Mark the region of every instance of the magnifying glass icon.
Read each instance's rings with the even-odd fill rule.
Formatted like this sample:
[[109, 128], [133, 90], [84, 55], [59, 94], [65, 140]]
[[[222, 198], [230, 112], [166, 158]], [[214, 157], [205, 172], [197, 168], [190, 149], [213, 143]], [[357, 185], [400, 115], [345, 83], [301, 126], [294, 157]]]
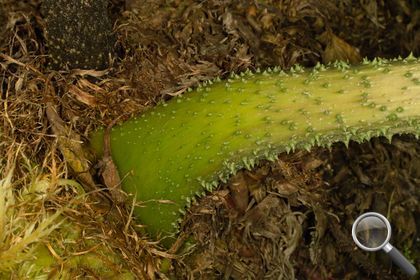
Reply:
[[388, 220], [381, 214], [374, 212], [367, 212], [358, 217], [353, 224], [352, 229], [352, 236], [354, 241], [358, 247], [366, 251], [376, 251], [383, 249], [391, 258], [393, 262], [397, 265], [407, 274], [413, 277], [417, 272], [416, 268], [395, 248], [389, 243], [391, 236], [391, 226]]

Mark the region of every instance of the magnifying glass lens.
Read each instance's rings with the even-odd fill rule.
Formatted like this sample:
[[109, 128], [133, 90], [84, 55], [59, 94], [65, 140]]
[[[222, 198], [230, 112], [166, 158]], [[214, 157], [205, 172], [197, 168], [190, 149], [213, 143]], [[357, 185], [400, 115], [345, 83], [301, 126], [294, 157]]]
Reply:
[[356, 236], [359, 242], [366, 247], [371, 248], [376, 248], [382, 246], [385, 241], [386, 241], [388, 233], [388, 229], [386, 223], [381, 219], [377, 217], [373, 216], [368, 216], [359, 221], [356, 227]]

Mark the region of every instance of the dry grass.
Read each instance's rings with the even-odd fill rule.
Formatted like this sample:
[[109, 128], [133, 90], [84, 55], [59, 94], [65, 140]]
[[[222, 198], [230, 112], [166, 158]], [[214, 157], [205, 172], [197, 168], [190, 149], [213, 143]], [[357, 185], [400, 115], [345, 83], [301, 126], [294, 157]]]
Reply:
[[[0, 255], [0, 274], [4, 275], [16, 271], [26, 262], [34, 259], [35, 252], [38, 248], [48, 237], [52, 232], [60, 227], [64, 220], [62, 215], [64, 208], [58, 205], [52, 206], [54, 198], [62, 187], [73, 187], [78, 186], [76, 182], [57, 178], [53, 179], [54, 174], [47, 175], [39, 173], [38, 168], [31, 166], [31, 162], [24, 156], [18, 147], [16, 154], [9, 154], [7, 165], [1, 167], [1, 172], [4, 176], [0, 181], [0, 248], [2, 248]], [[14, 171], [17, 164], [19, 164], [25, 172], [26, 176], [21, 177], [17, 182], [13, 180]], [[20, 154], [20, 158], [24, 159], [24, 162], [16, 162], [17, 154]]]
[[[296, 63], [310, 66], [321, 60], [327, 61], [338, 57], [358, 60], [357, 46], [362, 56], [393, 56], [397, 53], [403, 55], [411, 51], [418, 55], [420, 35], [418, 28], [420, 17], [407, 4], [415, 1], [393, 1], [395, 7], [384, 2], [375, 6], [365, 1], [355, 4], [345, 0], [337, 7], [334, 1], [242, 1], [190, 1], [182, 5], [175, 1], [126, 1], [127, 11], [122, 12], [122, 0], [112, 0], [113, 17], [117, 19], [115, 30], [118, 39], [115, 65], [104, 71], [85, 70], [53, 71], [46, 68], [48, 58], [43, 36], [44, 21], [39, 13], [40, 0], [19, 1], [0, 0], [0, 27], [0, 48], [0, 165], [1, 169], [0, 218], [0, 271], [9, 273], [14, 266], [29, 271], [37, 248], [46, 248], [45, 253], [61, 264], [69, 256], [88, 256], [92, 251], [105, 252], [116, 256], [113, 271], [124, 271], [127, 267], [138, 278], [154, 278], [162, 264], [175, 257], [160, 249], [159, 244], [147, 240], [132, 220], [131, 209], [114, 207], [111, 211], [98, 200], [99, 187], [88, 193], [87, 187], [72, 180], [82, 173], [87, 174], [97, 183], [95, 176], [85, 169], [73, 170], [81, 161], [90, 164], [95, 160], [89, 153], [71, 163], [62, 152], [62, 137], [67, 137], [74, 146], [83, 149], [90, 132], [122, 115], [122, 120], [151, 106], [163, 98], [181, 94], [189, 87], [201, 81], [247, 69], [277, 65], [286, 68]], [[79, 247], [71, 247], [71, 252], [65, 251], [62, 243], [68, 223], [78, 228]], [[46, 117], [47, 103], [54, 109], [65, 125], [60, 135], [53, 133], [51, 120]], [[89, 269], [83, 269], [78, 272], [89, 276]]]
[[[74, 279], [77, 275], [87, 277], [103, 277], [111, 279], [132, 279], [135, 275], [137, 279], [153, 278], [162, 257], [167, 258], [172, 256], [156, 249], [153, 244], [142, 239], [132, 225], [131, 215], [123, 209], [112, 211], [104, 208], [74, 180], [63, 178], [63, 166], [56, 165], [47, 173], [28, 159], [19, 147], [10, 147], [9, 157], [1, 163], [0, 202], [0, 276], [5, 278], [16, 277], [33, 277], [43, 275], [60, 275], [66, 279]], [[22, 175], [16, 176], [16, 166], [20, 166]]]
[[[75, 270], [71, 263], [82, 262], [80, 258], [85, 257], [85, 261], [95, 267], [87, 260], [93, 252], [106, 256], [102, 266], [112, 267], [112, 271], [129, 271], [139, 279], [152, 278], [162, 258], [172, 257], [158, 249], [155, 243], [149, 242], [139, 235], [138, 225], [134, 227], [130, 210], [114, 207], [110, 209], [105, 207], [96, 194], [100, 192], [100, 186], [90, 193], [85, 193], [86, 187], [70, 179], [72, 162], [63, 160], [60, 137], [52, 133], [51, 124], [46, 116], [47, 104], [52, 104], [63, 121], [65, 129], [62, 136], [72, 140], [74, 145], [81, 147], [90, 131], [103, 123], [103, 119], [109, 119], [123, 111], [140, 111], [148, 102], [139, 98], [134, 101], [129, 96], [132, 90], [123, 78], [111, 78], [110, 74], [118, 76], [118, 69], [102, 71], [86, 70], [76, 70], [69, 72], [50, 71], [44, 67], [46, 60], [45, 51], [40, 33], [43, 23], [36, 11], [37, 2], [25, 6], [26, 10], [11, 13], [5, 34], [6, 42], [0, 46], [0, 86], [1, 90], [0, 117], [3, 121], [0, 127], [0, 132], [1, 184], [1, 218], [0, 272], [7, 276], [19, 266], [18, 273], [28, 273], [33, 270], [31, 263], [35, 264], [37, 258], [41, 260], [47, 255], [63, 267], [67, 262], [71, 275], [81, 274], [94, 276], [99, 270], [90, 271], [89, 266]], [[63, 241], [69, 233], [68, 228], [69, 224], [78, 229], [76, 237], [72, 242], [73, 246], [64, 246]], [[50, 273], [60, 271], [56, 264], [49, 267]], [[72, 261], [63, 262], [73, 256], [81, 257]], [[3, 1], [3, 7], [13, 4]], [[40, 256], [33, 253], [41, 251]]]

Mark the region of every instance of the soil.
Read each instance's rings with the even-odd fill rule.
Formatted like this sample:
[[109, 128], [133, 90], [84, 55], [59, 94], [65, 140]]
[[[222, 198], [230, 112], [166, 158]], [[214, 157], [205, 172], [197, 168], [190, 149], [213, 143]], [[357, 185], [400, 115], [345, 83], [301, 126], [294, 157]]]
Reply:
[[[77, 178], [88, 190], [101, 183], [93, 167], [97, 161], [84, 147], [90, 132], [117, 119], [123, 121], [164, 100], [183, 93], [200, 82], [217, 77], [225, 78], [229, 73], [278, 65], [286, 70], [297, 63], [307, 67], [340, 59], [356, 64], [363, 58], [407, 56], [410, 52], [420, 56], [420, 2], [412, 0], [372, 1], [293, 0], [289, 1], [248, 1], [110, 0], [108, 8], [116, 39], [113, 64], [105, 70], [54, 70], [49, 68], [48, 49], [44, 33], [46, 25], [39, 0], [16, 1], [0, 0], [0, 85], [1, 93], [0, 158], [17, 151], [48, 172], [55, 168], [66, 177]], [[280, 156], [276, 163], [263, 162], [254, 170], [241, 172], [214, 192], [207, 195], [189, 210], [183, 222], [178, 247], [165, 252], [160, 245], [139, 234], [134, 234], [136, 223], [131, 223], [132, 233], [124, 236], [127, 247], [121, 250], [139, 278], [242, 279], [405, 279], [382, 253], [365, 253], [356, 248], [350, 236], [351, 224], [358, 215], [369, 210], [381, 212], [389, 218], [393, 227], [392, 243], [419, 267], [420, 198], [420, 141], [411, 135], [401, 135], [390, 140], [377, 138], [361, 145], [352, 142], [348, 148], [339, 142], [331, 148]], [[103, 227], [117, 234], [121, 223], [111, 221]], [[130, 222], [129, 210], [121, 205], [117, 212]], [[16, 178], [24, 177], [24, 170], [17, 167]], [[64, 136], [74, 141], [60, 141]]]

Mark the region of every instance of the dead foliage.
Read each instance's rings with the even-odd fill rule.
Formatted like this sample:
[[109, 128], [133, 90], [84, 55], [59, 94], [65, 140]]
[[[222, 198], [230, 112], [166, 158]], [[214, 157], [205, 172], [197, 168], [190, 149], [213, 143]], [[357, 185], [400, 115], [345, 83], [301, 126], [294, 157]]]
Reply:
[[[80, 173], [88, 177], [86, 185], [93, 184], [99, 190], [102, 186], [97, 177], [85, 169], [96, 161], [84, 150], [90, 131], [107, 125], [122, 115], [121, 121], [141, 112], [160, 101], [182, 93], [199, 82], [216, 77], [226, 77], [229, 73], [271, 66], [289, 67], [296, 63], [311, 67], [319, 61], [328, 62], [343, 58], [355, 63], [362, 57], [407, 55], [410, 51], [419, 56], [420, 37], [419, 24], [420, 17], [418, 1], [401, 0], [385, 1], [333, 1], [329, 0], [253, 1], [235, 1], [213, 0], [208, 1], [118, 0], [109, 1], [110, 17], [115, 21], [114, 30], [117, 41], [115, 47], [116, 57], [111, 67], [102, 71], [92, 70], [53, 71], [46, 68], [48, 51], [44, 37], [45, 22], [40, 13], [40, 0], [19, 1], [0, 0], [0, 153], [0, 158], [6, 159], [10, 149], [20, 148], [23, 154], [42, 170], [53, 171], [58, 162], [63, 177], [80, 178]], [[269, 167], [266, 176], [272, 176], [272, 185], [251, 184], [256, 188], [247, 186], [249, 182], [260, 182], [259, 171], [238, 176], [234, 184], [208, 197], [211, 212], [223, 206], [231, 217], [221, 216], [242, 234], [240, 238], [226, 231], [222, 243], [214, 245], [220, 258], [216, 261], [207, 252], [201, 259], [202, 268], [191, 273], [210, 277], [209, 270], [237, 277], [251, 267], [256, 269], [251, 276], [268, 275], [259, 266], [273, 268], [269, 275], [286, 275], [293, 272], [298, 263], [309, 263], [323, 276], [340, 272], [332, 270], [324, 251], [345, 233], [332, 231], [333, 223], [320, 227], [326, 220], [335, 221], [321, 198], [327, 193], [322, 181], [319, 164], [324, 166], [326, 159], [317, 154], [303, 156], [317, 159], [311, 162], [315, 167], [302, 166], [301, 154], [284, 158], [284, 166]], [[124, 232], [112, 229], [122, 224], [110, 222], [105, 230], [113, 233], [104, 240], [111, 242], [117, 240], [114, 247], [127, 246], [122, 252], [142, 276], [152, 278], [159, 274], [158, 266], [174, 256], [160, 250], [159, 244], [148, 241], [134, 230], [129, 210], [117, 208], [115, 220], [127, 221]], [[323, 252], [313, 251], [310, 256], [297, 254], [308, 240], [314, 240], [313, 248], [323, 248]], [[176, 272], [186, 275], [195, 264], [184, 260], [177, 265], [187, 270]], [[352, 245], [340, 243], [343, 255], [353, 257]], [[240, 255], [225, 254], [228, 242], [240, 249]], [[350, 218], [339, 216], [362, 210], [338, 208], [337, 217], [345, 220]], [[26, 170], [17, 165], [14, 173], [15, 179], [24, 178]], [[53, 108], [60, 122], [47, 117], [47, 107]], [[343, 162], [341, 166], [331, 170], [348, 170], [351, 174], [356, 172]], [[384, 274], [366, 266], [361, 273]], [[227, 255], [232, 269], [226, 272], [223, 262]], [[295, 276], [310, 275], [311, 270], [295, 272]], [[87, 223], [96, 224], [92, 210]], [[373, 179], [366, 175], [359, 178], [365, 183]], [[240, 245], [243, 240], [252, 241], [248, 247]], [[265, 222], [258, 219], [268, 215], [274, 216]], [[275, 173], [285, 177], [279, 184]], [[209, 233], [213, 240], [218, 240], [216, 232]], [[415, 233], [408, 231], [405, 243]], [[306, 232], [313, 232], [314, 238], [305, 237]], [[324, 230], [318, 232], [311, 228], [316, 225]], [[403, 220], [398, 225], [410, 225], [409, 221]], [[405, 214], [406, 208], [401, 206], [398, 211]], [[202, 231], [210, 230], [209, 225], [204, 225]], [[333, 176], [347, 176], [344, 171]], [[309, 176], [303, 177], [295, 172], [302, 172]], [[253, 262], [243, 262], [242, 258], [247, 258]], [[256, 245], [255, 238], [264, 245]], [[283, 175], [289, 169], [290, 175]]]
[[[356, 248], [351, 235], [351, 225], [358, 215], [367, 211], [377, 211], [387, 216], [393, 227], [392, 243], [419, 265], [419, 233], [417, 216], [420, 215], [419, 190], [420, 141], [411, 136], [393, 137], [392, 145], [383, 138], [375, 138], [361, 145], [351, 142], [348, 149], [342, 144], [334, 145], [331, 150], [323, 149], [310, 153], [282, 154], [276, 163], [263, 162], [256, 170], [240, 172], [217, 191], [207, 195], [190, 209], [183, 222], [182, 231], [187, 237], [180, 251], [183, 256], [175, 265], [179, 278], [186, 279], [373, 279], [404, 279], [404, 275], [381, 253], [366, 253]], [[195, 244], [187, 240], [196, 240]]]
[[[42, 271], [42, 264], [30, 264], [31, 260], [40, 253], [40, 247], [46, 247], [55, 260], [52, 264], [44, 263], [44, 271], [50, 271], [49, 277], [58, 277], [61, 268], [71, 273], [71, 278], [97, 279], [94, 268], [82, 263], [76, 266], [72, 257], [87, 255], [101, 259], [104, 263], [108, 262], [108, 270], [114, 272], [117, 278], [120, 273], [129, 271], [139, 279], [148, 279], [153, 278], [162, 257], [171, 258], [172, 256], [164, 252], [157, 250], [155, 244], [140, 237], [138, 232], [132, 221], [132, 215], [127, 209], [116, 205], [114, 211], [105, 205], [91, 193], [87, 193], [82, 186], [75, 181], [64, 178], [64, 162], [55, 162], [56, 153], [59, 153], [56, 142], [55, 147], [49, 154], [52, 164], [48, 170], [33, 165], [32, 161], [21, 151], [25, 150], [22, 145], [9, 147], [8, 152], [8, 158], [0, 162], [0, 170], [7, 176], [0, 180], [2, 198], [0, 208], [2, 214], [0, 220], [0, 241], [2, 250], [0, 252], [0, 275], [7, 277], [7, 269], [11, 269], [10, 274], [13, 279], [21, 279], [22, 275], [26, 273], [30, 275], [31, 266]], [[13, 173], [18, 167], [23, 171], [17, 180], [13, 179]]]

